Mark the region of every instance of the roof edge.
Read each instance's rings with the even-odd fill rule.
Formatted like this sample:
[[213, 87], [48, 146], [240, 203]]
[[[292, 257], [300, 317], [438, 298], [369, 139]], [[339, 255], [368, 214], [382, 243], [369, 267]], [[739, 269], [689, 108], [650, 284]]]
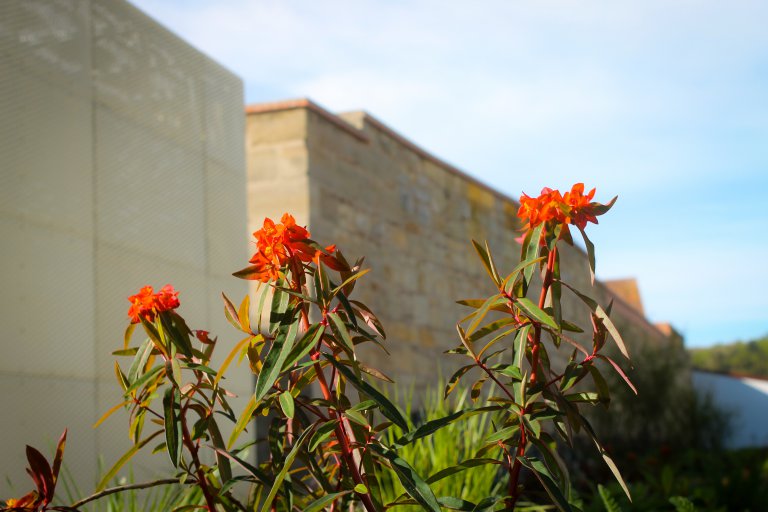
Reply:
[[297, 109], [306, 109], [320, 116], [337, 127], [361, 141], [367, 143], [371, 140], [365, 135], [363, 131], [352, 125], [340, 117], [307, 98], [296, 99], [254, 104], [246, 105], [245, 110], [246, 115], [268, 113]]

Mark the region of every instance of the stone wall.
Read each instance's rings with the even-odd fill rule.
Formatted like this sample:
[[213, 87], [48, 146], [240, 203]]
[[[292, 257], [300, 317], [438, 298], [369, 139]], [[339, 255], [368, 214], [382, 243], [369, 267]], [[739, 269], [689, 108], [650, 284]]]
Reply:
[[[181, 311], [195, 327], [234, 335], [223, 317], [219, 291], [242, 296], [247, 286], [228, 275], [247, 259], [243, 100], [242, 81], [122, 0], [3, 0], [0, 4], [0, 232], [3, 248], [0, 269], [0, 352], [0, 497], [7, 497], [6, 475], [19, 491], [28, 488], [24, 447], [28, 443], [48, 453], [65, 426], [70, 429], [65, 461], [85, 493], [92, 489], [99, 454], [109, 466], [129, 447], [127, 414], [120, 412], [97, 430], [91, 428], [101, 414], [122, 400], [114, 375], [112, 351], [121, 347], [129, 296], [147, 283], [158, 287], [170, 282], [180, 291]], [[166, 457], [160, 455], [137, 460], [133, 469], [167, 468]], [[250, 393], [250, 376], [244, 373], [229, 382], [236, 392]]]
[[[436, 375], [444, 376], [463, 359], [441, 353], [459, 344], [454, 323], [468, 311], [454, 302], [458, 299], [484, 297], [495, 291], [469, 240], [488, 241], [501, 273], [511, 270], [519, 260], [517, 202], [432, 156], [369, 115], [361, 112], [333, 115], [306, 99], [247, 107], [247, 157], [249, 173], [249, 222], [253, 231], [259, 227], [265, 216], [278, 217], [285, 211], [294, 211], [299, 222], [307, 223], [313, 237], [322, 244], [336, 243], [350, 260], [363, 255], [372, 271], [363, 278], [354, 292], [378, 314], [388, 334], [387, 345], [393, 356], [387, 357], [375, 348], [361, 356], [403, 384], [421, 387], [434, 383]], [[613, 300], [613, 319], [630, 347], [645, 343], [668, 343], [669, 337], [646, 320], [642, 313], [598, 282], [592, 292], [604, 305]], [[586, 255], [578, 248], [565, 247], [562, 252], [563, 279], [582, 290], [591, 290]], [[564, 311], [579, 311], [577, 318], [589, 318], [585, 307], [578, 298], [564, 291]]]

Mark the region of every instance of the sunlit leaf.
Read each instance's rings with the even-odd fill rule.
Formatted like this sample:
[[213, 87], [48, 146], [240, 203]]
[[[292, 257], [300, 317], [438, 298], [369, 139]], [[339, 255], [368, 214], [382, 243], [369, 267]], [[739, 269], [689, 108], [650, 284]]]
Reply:
[[309, 428], [303, 432], [295, 442], [293, 446], [283, 462], [283, 465], [280, 471], [276, 476], [273, 484], [265, 500], [261, 509], [261, 512], [269, 512], [273, 502], [289, 470], [291, 469], [293, 462], [298, 454], [301, 446], [308, 437], [313, 431], [313, 429]]
[[558, 325], [551, 316], [541, 309], [529, 299], [525, 297], [522, 297], [515, 300], [516, 304], [520, 306], [529, 316], [533, 320], [537, 322], [548, 326], [555, 330], [559, 329]]
[[125, 463], [127, 463], [136, 453], [153, 439], [163, 433], [163, 430], [158, 430], [146, 438], [135, 444], [106, 472], [99, 483], [96, 487], [95, 492], [99, 492], [105, 489]]

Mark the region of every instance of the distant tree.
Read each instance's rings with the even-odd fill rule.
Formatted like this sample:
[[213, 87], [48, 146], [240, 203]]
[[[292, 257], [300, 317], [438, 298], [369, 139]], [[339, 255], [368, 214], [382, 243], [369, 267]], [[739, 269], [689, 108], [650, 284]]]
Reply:
[[693, 368], [731, 373], [740, 373], [764, 377], [768, 377], [768, 335], [746, 342], [741, 341], [704, 348], [689, 349]]

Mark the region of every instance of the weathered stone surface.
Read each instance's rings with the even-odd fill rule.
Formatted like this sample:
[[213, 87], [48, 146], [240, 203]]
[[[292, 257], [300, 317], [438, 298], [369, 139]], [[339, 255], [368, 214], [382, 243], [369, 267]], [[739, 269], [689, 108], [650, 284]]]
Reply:
[[[434, 385], [436, 375], [444, 375], [462, 359], [441, 353], [459, 344], [454, 325], [467, 312], [455, 303], [456, 299], [482, 297], [495, 292], [469, 240], [488, 241], [501, 273], [510, 270], [519, 260], [517, 205], [513, 200], [467, 176], [424, 151], [363, 112], [349, 113], [336, 116], [305, 100], [280, 104], [256, 106], [248, 116], [247, 140], [249, 167], [262, 171], [250, 174], [249, 210], [252, 225], [267, 216], [276, 217], [298, 205], [298, 216], [306, 220], [314, 238], [322, 243], [335, 243], [351, 258], [363, 255], [372, 271], [362, 279], [355, 292], [378, 313], [387, 331], [391, 358], [377, 350], [364, 350], [363, 357], [399, 381], [419, 387]], [[581, 250], [567, 247], [562, 250], [563, 277], [581, 290], [588, 290], [604, 304], [614, 301], [613, 318], [630, 347], [645, 343], [667, 343], [668, 337], [599, 282], [592, 288], [585, 254]], [[563, 291], [564, 310], [571, 311], [585, 329], [589, 328], [588, 310], [576, 296]], [[307, 159], [277, 162], [279, 153], [287, 144], [304, 146]], [[267, 184], [287, 178], [282, 197], [253, 196], [257, 193], [278, 194], [277, 190]], [[295, 198], [307, 195], [311, 198], [306, 205]], [[298, 175], [306, 178], [299, 184]]]

